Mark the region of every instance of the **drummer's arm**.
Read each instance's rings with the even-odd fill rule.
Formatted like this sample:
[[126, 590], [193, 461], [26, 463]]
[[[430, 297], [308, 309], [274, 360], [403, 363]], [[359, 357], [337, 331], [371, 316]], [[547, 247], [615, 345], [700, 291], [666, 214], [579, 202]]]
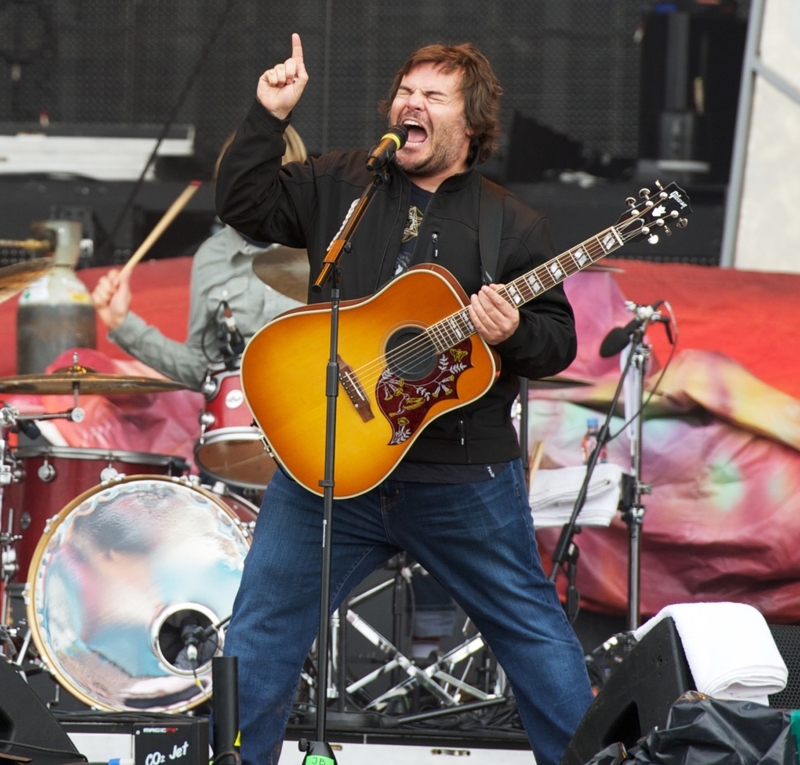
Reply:
[[186, 342], [182, 343], [167, 337], [157, 328], [148, 324], [136, 314], [129, 312], [120, 326], [109, 333], [109, 338], [133, 356], [170, 378], [183, 383], [198, 391], [205, 376], [209, 362], [207, 355], [216, 348], [215, 326], [211, 325], [207, 309], [207, 294], [210, 286], [204, 283], [202, 275], [198, 276], [198, 267], [210, 247], [208, 239], [198, 250], [193, 260], [190, 287], [190, 312]]
[[129, 311], [121, 325], [108, 333], [108, 337], [127, 353], [169, 378], [185, 384], [193, 390], [199, 390], [207, 368], [207, 363], [197, 351], [180, 342], [167, 337], [157, 328], [147, 324], [141, 317]]
[[92, 299], [98, 316], [109, 330], [109, 339], [135, 358], [171, 379], [181, 382], [194, 389], [199, 389], [206, 370], [206, 361], [197, 357], [197, 351], [165, 336], [155, 327], [149, 325], [140, 317], [130, 310], [132, 295], [129, 283], [130, 271], [112, 270], [101, 278], [92, 293]]

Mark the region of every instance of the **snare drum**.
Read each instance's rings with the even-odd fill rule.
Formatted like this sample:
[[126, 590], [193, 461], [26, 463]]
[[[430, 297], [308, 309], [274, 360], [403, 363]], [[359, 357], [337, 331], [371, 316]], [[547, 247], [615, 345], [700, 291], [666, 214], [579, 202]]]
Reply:
[[[124, 478], [82, 493], [49, 522], [33, 556], [25, 592], [28, 619], [33, 640], [44, 662], [62, 685], [78, 699], [95, 708], [112, 711], [185, 711], [207, 700], [211, 691], [211, 657], [221, 653], [223, 630], [219, 627], [230, 615], [249, 544], [250, 529], [258, 511], [244, 499], [218, 495], [183, 478], [154, 476]], [[199, 640], [195, 631], [196, 660], [187, 651], [187, 634], [196, 627], [206, 630]]]
[[209, 370], [202, 387], [206, 400], [203, 412], [200, 417], [201, 435], [195, 446], [195, 460], [201, 470], [220, 481], [243, 488], [264, 489], [276, 468], [276, 464], [266, 451], [262, 442], [260, 430], [254, 426], [252, 415], [245, 401], [238, 369]]
[[20, 537], [14, 544], [17, 572], [11, 580], [22, 584], [34, 551], [44, 530], [46, 521], [76, 497], [94, 486], [113, 478], [128, 475], [156, 475], [179, 476], [188, 472], [189, 466], [183, 458], [175, 456], [90, 448], [24, 446], [16, 449], [11, 455], [15, 480], [4, 490], [3, 507], [6, 520], [4, 527], [12, 530], [12, 535]]

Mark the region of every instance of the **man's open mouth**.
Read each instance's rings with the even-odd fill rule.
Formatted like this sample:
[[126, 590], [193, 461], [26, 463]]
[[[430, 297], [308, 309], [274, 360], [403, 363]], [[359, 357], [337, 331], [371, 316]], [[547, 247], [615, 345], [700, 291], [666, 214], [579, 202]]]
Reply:
[[408, 129], [408, 135], [407, 144], [422, 144], [427, 140], [428, 134], [426, 129], [416, 121], [408, 118], [401, 123]]

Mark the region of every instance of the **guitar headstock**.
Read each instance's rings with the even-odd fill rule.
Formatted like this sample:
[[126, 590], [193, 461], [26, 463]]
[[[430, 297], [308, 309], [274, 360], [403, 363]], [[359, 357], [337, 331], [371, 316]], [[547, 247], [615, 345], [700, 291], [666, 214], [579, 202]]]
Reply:
[[656, 192], [644, 188], [639, 191], [640, 202], [631, 196], [625, 200], [629, 208], [620, 218], [617, 225], [623, 234], [625, 241], [636, 241], [646, 237], [650, 244], [658, 243], [660, 231], [670, 237], [672, 230], [667, 224], [672, 223], [678, 228], [685, 228], [688, 224], [687, 216], [692, 212], [687, 193], [673, 182], [664, 187], [656, 180]]

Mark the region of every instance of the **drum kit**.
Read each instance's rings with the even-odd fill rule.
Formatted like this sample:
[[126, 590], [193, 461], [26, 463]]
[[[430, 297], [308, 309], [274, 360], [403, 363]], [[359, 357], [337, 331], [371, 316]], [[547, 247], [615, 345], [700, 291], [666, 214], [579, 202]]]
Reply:
[[[30, 431], [37, 421], [61, 418], [80, 423], [84, 417], [79, 396], [158, 393], [187, 387], [167, 379], [101, 374], [81, 365], [75, 355], [72, 365], [49, 373], [0, 378], [0, 394], [74, 395], [74, 406], [62, 413], [22, 414], [16, 406], [0, 405], [0, 653], [24, 670], [26, 666], [46, 669], [64, 689], [89, 707], [105, 711], [184, 712], [208, 700], [211, 688], [211, 657], [219, 652], [259, 508], [235, 489], [263, 490], [274, 468], [247, 413], [235, 370], [208, 371], [205, 409], [201, 416], [202, 435], [196, 446], [198, 465], [217, 482], [209, 487], [189, 473], [189, 463], [177, 456], [97, 448], [79, 448], [47, 444], [10, 445], [11, 433]], [[38, 260], [28, 269], [17, 263], [7, 277], [0, 268], [0, 301], [40, 275]]]

